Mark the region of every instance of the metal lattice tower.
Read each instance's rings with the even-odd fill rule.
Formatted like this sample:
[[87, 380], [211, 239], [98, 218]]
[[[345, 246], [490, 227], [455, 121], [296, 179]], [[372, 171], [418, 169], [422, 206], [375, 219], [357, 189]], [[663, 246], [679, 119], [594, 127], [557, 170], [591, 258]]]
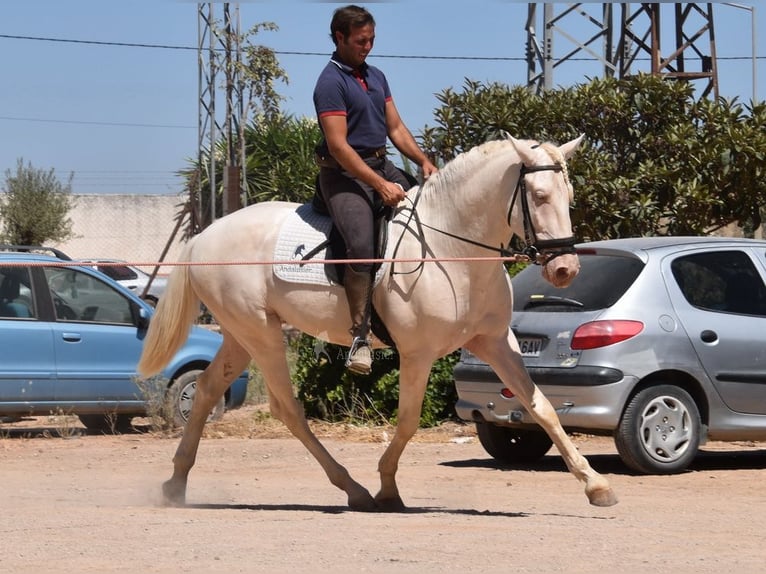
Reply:
[[[196, 185], [197, 198], [192, 208], [197, 210], [199, 220], [206, 220], [201, 211], [203, 194], [209, 194], [209, 222], [216, 220], [216, 191], [219, 187], [217, 162], [222, 159], [225, 163], [224, 176], [223, 215], [240, 208], [240, 195], [244, 149], [236, 147], [244, 105], [242, 97], [243, 89], [238, 72], [241, 61], [241, 45], [239, 5], [234, 3], [233, 16], [229, 3], [223, 3], [223, 27], [215, 17], [216, 3], [198, 3], [198, 88], [199, 92], [198, 111], [198, 161], [200, 173], [203, 169], [208, 173], [209, 187], [202, 190], [202, 173], [198, 174]], [[224, 158], [216, 157], [216, 142], [222, 138], [226, 141], [226, 154]], [[220, 114], [217, 108], [217, 95], [223, 96], [225, 104], [222, 123], [218, 119]], [[225, 82], [218, 84], [218, 75], [221, 70], [225, 76]], [[210, 153], [204, 158], [206, 147]]]
[[[703, 82], [701, 97], [718, 97], [718, 85], [712, 3], [678, 3], [661, 5], [661, 3], [543, 4], [542, 27], [543, 33], [542, 42], [537, 32], [538, 15], [536, 3], [529, 3], [526, 26], [527, 38], [526, 54], [528, 71], [527, 85], [537, 93], [554, 86], [554, 70], [565, 62], [586, 58], [600, 62], [604, 76], [622, 78], [630, 74], [633, 69], [680, 80]], [[672, 50], [663, 56], [661, 17], [673, 15], [674, 34]], [[570, 31], [573, 27], [568, 24], [578, 17], [587, 24], [584, 38], [575, 38]], [[559, 40], [567, 53], [559, 57], [554, 54], [554, 44], [559, 52]], [[699, 63], [698, 70], [692, 70], [692, 62]], [[649, 66], [641, 64], [647, 55]]]

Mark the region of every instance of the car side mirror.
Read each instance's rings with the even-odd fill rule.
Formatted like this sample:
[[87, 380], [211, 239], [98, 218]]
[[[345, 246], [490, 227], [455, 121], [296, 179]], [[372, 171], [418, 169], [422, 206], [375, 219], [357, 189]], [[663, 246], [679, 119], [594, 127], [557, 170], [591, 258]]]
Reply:
[[143, 307], [139, 307], [138, 314], [137, 327], [142, 330], [148, 329], [149, 324], [151, 315], [149, 311]]

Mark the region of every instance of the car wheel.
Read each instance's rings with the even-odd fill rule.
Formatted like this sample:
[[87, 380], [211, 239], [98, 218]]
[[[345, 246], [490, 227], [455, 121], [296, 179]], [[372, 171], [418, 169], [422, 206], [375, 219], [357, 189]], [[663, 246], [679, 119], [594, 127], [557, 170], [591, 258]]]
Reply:
[[[191, 411], [193, 400], [196, 390], [197, 377], [202, 373], [202, 370], [193, 370], [185, 373], [176, 378], [171, 384], [169, 392], [173, 421], [176, 426], [184, 426]], [[206, 421], [209, 422], [221, 419], [225, 410], [225, 398], [223, 395], [211, 411]]]
[[476, 422], [477, 435], [482, 446], [492, 457], [504, 463], [527, 463], [536, 461], [543, 457], [550, 449], [553, 443], [549, 436], [544, 432], [501, 426], [485, 422]]
[[627, 405], [616, 432], [615, 441], [618, 452], [624, 463], [633, 470], [647, 474], [670, 474], [682, 471], [689, 465], [696, 455], [699, 447], [701, 431], [701, 422], [698, 408], [689, 394], [681, 388], [670, 385], [661, 385], [647, 388], [637, 393]]
[[113, 415], [89, 414], [77, 415], [82, 424], [89, 430], [112, 434], [126, 432], [132, 430], [131, 423], [134, 415], [119, 414]]

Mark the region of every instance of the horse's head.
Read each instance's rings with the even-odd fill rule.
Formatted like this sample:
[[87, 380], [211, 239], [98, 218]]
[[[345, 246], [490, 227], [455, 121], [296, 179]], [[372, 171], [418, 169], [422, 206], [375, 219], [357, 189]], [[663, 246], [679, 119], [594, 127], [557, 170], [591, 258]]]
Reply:
[[566, 160], [572, 155], [582, 139], [583, 135], [559, 147], [551, 144], [531, 145], [527, 142], [510, 138], [521, 160], [522, 165], [513, 201], [519, 196], [525, 236], [531, 258], [542, 266], [544, 278], [556, 287], [566, 287], [579, 272], [579, 261], [573, 246], [575, 242], [570, 219], [570, 204], [573, 197], [573, 190], [568, 175]]

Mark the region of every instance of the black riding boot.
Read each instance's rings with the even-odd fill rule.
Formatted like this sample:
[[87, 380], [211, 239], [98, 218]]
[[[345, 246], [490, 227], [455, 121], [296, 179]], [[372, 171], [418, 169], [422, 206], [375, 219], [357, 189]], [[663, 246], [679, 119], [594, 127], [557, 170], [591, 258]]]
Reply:
[[352, 343], [346, 363], [346, 368], [353, 372], [365, 375], [371, 373], [372, 355], [369, 338], [370, 324], [370, 314], [372, 283], [371, 271], [357, 272], [348, 264], [345, 269], [344, 284], [349, 306], [352, 322], [350, 332], [353, 338]]

